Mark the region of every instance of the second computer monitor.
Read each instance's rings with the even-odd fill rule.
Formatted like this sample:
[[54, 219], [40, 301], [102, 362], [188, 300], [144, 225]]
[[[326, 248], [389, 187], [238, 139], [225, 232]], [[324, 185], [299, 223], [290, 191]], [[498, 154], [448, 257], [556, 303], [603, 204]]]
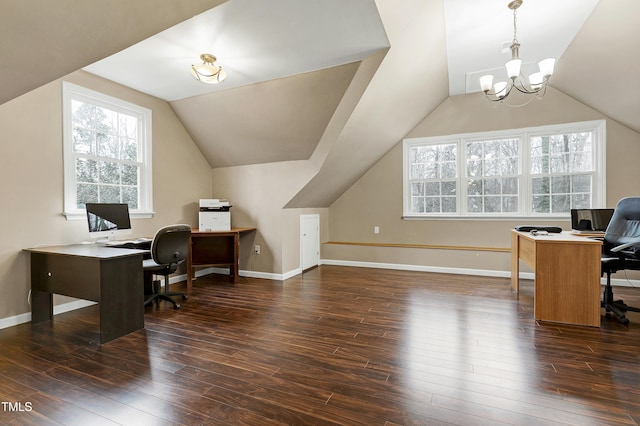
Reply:
[[606, 229], [610, 221], [614, 211], [614, 209], [572, 209], [571, 212], [572, 228], [574, 231], [587, 232], [604, 232]]

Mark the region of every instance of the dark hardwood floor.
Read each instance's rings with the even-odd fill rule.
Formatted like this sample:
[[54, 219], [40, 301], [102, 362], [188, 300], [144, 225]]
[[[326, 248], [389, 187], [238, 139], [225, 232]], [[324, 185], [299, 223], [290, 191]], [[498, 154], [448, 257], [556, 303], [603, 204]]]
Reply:
[[[603, 316], [601, 329], [534, 322], [533, 317], [533, 284], [525, 281], [520, 296], [511, 292], [508, 279], [328, 266], [322, 266], [284, 282], [243, 278], [233, 286], [224, 277], [213, 275], [196, 280], [189, 297], [177, 312], [165, 304], [146, 308], [145, 329], [99, 346], [98, 311], [95, 306], [55, 316], [54, 321], [36, 325], [24, 324], [0, 331], [0, 423], [8, 425], [215, 425], [324, 424], [357, 425], [500, 425], [638, 425], [640, 421], [640, 313], [629, 313], [631, 324], [627, 327]], [[634, 306], [640, 306], [640, 288], [616, 288], [616, 295]]]

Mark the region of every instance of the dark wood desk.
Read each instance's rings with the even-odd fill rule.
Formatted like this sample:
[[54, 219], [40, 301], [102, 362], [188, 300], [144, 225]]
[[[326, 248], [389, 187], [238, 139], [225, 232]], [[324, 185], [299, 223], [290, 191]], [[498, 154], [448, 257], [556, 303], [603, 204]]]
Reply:
[[32, 323], [37, 323], [53, 319], [53, 293], [98, 302], [100, 314], [100, 343], [107, 342], [144, 327], [144, 306], [143, 271], [142, 266], [144, 250], [105, 247], [93, 244], [49, 246], [26, 249], [31, 255], [31, 289]]
[[192, 229], [189, 250], [189, 254], [187, 258], [187, 288], [191, 288], [194, 271], [194, 266], [228, 266], [230, 270], [229, 273], [229, 282], [234, 283], [239, 279], [239, 242], [240, 234], [248, 232], [255, 231], [256, 228], [232, 228], [228, 231], [200, 231], [196, 229]]

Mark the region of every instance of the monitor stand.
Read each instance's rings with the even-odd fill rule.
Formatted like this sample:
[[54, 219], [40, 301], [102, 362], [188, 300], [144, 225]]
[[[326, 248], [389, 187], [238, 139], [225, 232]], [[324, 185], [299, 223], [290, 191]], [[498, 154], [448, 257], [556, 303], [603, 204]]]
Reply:
[[113, 236], [109, 236], [105, 237], [102, 237], [97, 239], [95, 243], [98, 245], [106, 246], [115, 245], [119, 244], [119, 241], [112, 237], [115, 237]]

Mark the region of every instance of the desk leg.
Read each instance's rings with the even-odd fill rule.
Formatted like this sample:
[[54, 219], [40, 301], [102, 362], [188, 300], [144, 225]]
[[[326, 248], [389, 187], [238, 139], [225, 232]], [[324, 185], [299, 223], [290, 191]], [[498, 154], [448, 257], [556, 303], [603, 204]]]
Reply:
[[233, 262], [230, 267], [230, 282], [233, 283], [237, 282], [239, 278], [239, 233], [233, 233]]
[[193, 254], [193, 250], [192, 246], [193, 242], [193, 237], [190, 237], [189, 242], [188, 248], [187, 265], [187, 290], [190, 290], [192, 288], [193, 274], [193, 262], [192, 258]]
[[31, 299], [31, 308], [32, 312], [31, 321], [33, 324], [53, 319], [53, 294], [48, 292], [32, 290]]
[[142, 255], [123, 258], [105, 260], [101, 261], [100, 272], [100, 300], [99, 304], [100, 314], [100, 339], [102, 344], [144, 327], [144, 291], [142, 263]]
[[519, 260], [520, 256], [519, 241], [519, 236], [516, 232], [512, 233], [511, 250], [511, 286], [513, 290], [517, 293], [519, 293]]
[[52, 262], [47, 255], [32, 253], [30, 257], [31, 281], [31, 321], [33, 324], [53, 319], [53, 294], [47, 286], [47, 279], [49, 270], [48, 265]]

